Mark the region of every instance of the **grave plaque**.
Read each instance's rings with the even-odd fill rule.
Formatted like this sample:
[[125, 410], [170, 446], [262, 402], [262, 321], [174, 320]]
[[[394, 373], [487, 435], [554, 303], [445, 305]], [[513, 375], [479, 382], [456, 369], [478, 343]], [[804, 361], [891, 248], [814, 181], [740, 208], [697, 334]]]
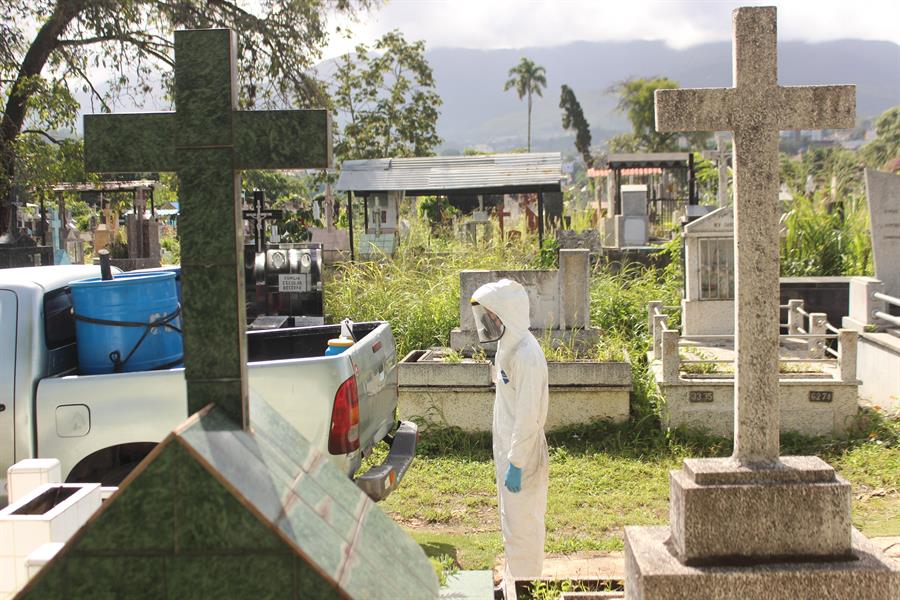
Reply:
[[833, 391], [817, 391], [813, 390], [808, 392], [809, 402], [829, 403], [833, 401]]
[[709, 390], [690, 390], [689, 393], [689, 402], [694, 403], [710, 403], [714, 401], [714, 395], [713, 391]]

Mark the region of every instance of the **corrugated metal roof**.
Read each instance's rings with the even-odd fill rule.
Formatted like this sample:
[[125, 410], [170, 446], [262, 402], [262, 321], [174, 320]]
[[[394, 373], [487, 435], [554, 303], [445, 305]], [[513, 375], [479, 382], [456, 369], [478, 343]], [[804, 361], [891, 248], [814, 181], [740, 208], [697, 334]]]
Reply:
[[652, 167], [675, 166], [687, 166], [689, 158], [689, 153], [685, 152], [683, 153], [634, 153], [612, 154], [608, 155], [607, 159], [607, 163], [610, 168], [623, 167]]
[[338, 191], [368, 192], [379, 191], [421, 191], [483, 190], [532, 187], [536, 191], [545, 191], [551, 187], [559, 192], [563, 177], [560, 153], [520, 153], [471, 156], [405, 158], [358, 160], [345, 161], [342, 165], [340, 177], [334, 188]]

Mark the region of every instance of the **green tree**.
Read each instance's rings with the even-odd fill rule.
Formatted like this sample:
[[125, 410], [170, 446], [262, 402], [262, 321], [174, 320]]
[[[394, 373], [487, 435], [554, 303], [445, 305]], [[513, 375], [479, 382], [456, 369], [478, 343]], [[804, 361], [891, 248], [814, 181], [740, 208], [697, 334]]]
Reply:
[[527, 136], [527, 151], [531, 152], [531, 126], [532, 104], [532, 94], [542, 95], [542, 89], [547, 86], [545, 69], [523, 56], [518, 65], [511, 68], [508, 73], [509, 78], [504, 85], [504, 92], [514, 88], [520, 100], [527, 96], [528, 123]]
[[686, 135], [692, 146], [703, 148], [710, 133], [657, 132], [655, 126], [655, 107], [654, 92], [658, 89], [675, 89], [679, 87], [677, 82], [665, 77], [654, 77], [652, 78], [636, 78], [624, 81], [614, 85], [611, 91], [619, 95], [618, 110], [626, 114], [632, 126], [632, 133], [615, 136], [609, 142], [610, 152], [663, 152], [677, 150], [679, 138]]
[[[320, 84], [308, 74], [328, 40], [328, 16], [337, 12], [356, 14], [379, 0], [295, 0], [288, 2], [245, 3], [238, 0], [171, 0], [163, 3], [150, 0], [32, 0], [0, 0], [0, 97], [5, 104], [0, 120], [0, 231], [7, 230], [11, 192], [16, 183], [17, 141], [22, 134], [51, 135], [54, 130], [73, 127], [79, 108], [73, 92], [79, 90], [90, 95], [92, 105], [106, 112], [120, 94], [142, 95], [151, 91], [156, 71], [170, 72], [173, 61], [172, 31], [182, 28], [228, 27], [238, 31], [242, 105], [249, 106], [256, 104], [308, 106], [325, 102]], [[108, 82], [97, 81], [95, 73], [112, 73]]]
[[373, 46], [374, 54], [364, 45], [357, 46], [355, 56], [346, 55], [340, 63], [334, 78], [333, 103], [346, 122], [334, 147], [338, 160], [392, 157], [431, 156], [442, 140], [437, 134], [436, 126], [442, 101], [437, 92], [431, 68], [424, 56], [425, 48], [424, 41], [408, 43], [398, 30], [383, 35]]
[[864, 146], [862, 150], [866, 162], [870, 167], [878, 169], [885, 167], [887, 163], [893, 159], [900, 157], [900, 106], [895, 106], [882, 113], [875, 122], [876, 132], [876, 139]]
[[591, 167], [593, 163], [593, 158], [590, 151], [591, 141], [590, 127], [584, 116], [582, 108], [575, 95], [573, 90], [566, 85], [562, 85], [559, 107], [563, 110], [562, 119], [562, 127], [567, 130], [573, 129], [576, 133], [575, 147], [582, 156], [586, 166]]

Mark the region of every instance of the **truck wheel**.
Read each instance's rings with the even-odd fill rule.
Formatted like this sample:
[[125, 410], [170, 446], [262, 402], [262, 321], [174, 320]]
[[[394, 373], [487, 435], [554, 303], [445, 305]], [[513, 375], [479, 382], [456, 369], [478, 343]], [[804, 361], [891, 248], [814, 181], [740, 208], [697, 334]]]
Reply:
[[118, 486], [139, 463], [141, 461], [136, 461], [121, 465], [103, 474], [100, 481], [102, 486]]

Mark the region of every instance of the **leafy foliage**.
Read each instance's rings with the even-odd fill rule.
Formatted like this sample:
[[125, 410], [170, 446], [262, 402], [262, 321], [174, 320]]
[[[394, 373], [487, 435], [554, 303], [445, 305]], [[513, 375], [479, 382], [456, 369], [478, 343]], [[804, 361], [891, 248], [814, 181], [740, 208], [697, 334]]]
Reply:
[[[92, 110], [111, 111], [116, 99], [126, 94], [136, 97], [165, 91], [154, 89], [156, 72], [164, 69], [163, 82], [168, 84], [174, 59], [172, 32], [176, 29], [227, 27], [237, 31], [241, 104], [245, 106], [308, 106], [325, 104], [323, 88], [308, 74], [328, 40], [328, 18], [336, 12], [355, 14], [372, 6], [378, 0], [296, 0], [289, 2], [244, 3], [233, 0], [198, 2], [194, 0], [151, 1], [67, 0], [0, 0], [0, 95], [5, 103], [0, 124], [0, 229], [6, 224], [11, 188], [15, 184], [17, 139], [25, 130], [49, 135], [56, 130], [72, 127], [79, 107], [74, 94], [80, 91], [89, 95]], [[109, 73], [105, 88], [94, 78], [94, 73]]]
[[532, 94], [542, 95], [542, 88], [547, 87], [545, 68], [537, 65], [527, 57], [522, 57], [519, 63], [508, 71], [509, 78], [504, 85], [504, 92], [514, 88], [520, 100], [527, 97], [528, 119], [527, 144], [527, 151], [531, 152], [531, 130]]
[[408, 43], [399, 31], [395, 30], [386, 34], [376, 41], [373, 54], [365, 45], [357, 46], [353, 57], [345, 55], [335, 74], [334, 105], [347, 121], [335, 146], [337, 160], [395, 157], [430, 156], [442, 140], [437, 134], [436, 125], [442, 100], [437, 93], [432, 70], [424, 56], [425, 48], [424, 41]]
[[677, 82], [665, 77], [654, 77], [650, 78], [633, 78], [616, 84], [610, 91], [619, 94], [618, 110], [625, 113], [632, 125], [632, 134], [621, 134], [609, 140], [610, 152], [663, 152], [676, 150], [679, 137], [686, 136], [690, 139], [692, 147], [703, 147], [710, 134], [704, 133], [685, 134], [678, 132], [657, 132], [655, 128], [655, 109], [654, 92], [658, 89], [675, 89], [679, 87]]
[[842, 207], [827, 205], [821, 197], [812, 199], [805, 196], [794, 196], [790, 209], [782, 218], [786, 233], [782, 243], [781, 274], [785, 276], [811, 276], [864, 275], [871, 274], [873, 270], [871, 243], [868, 231], [868, 213], [865, 203], [860, 199], [846, 199]]
[[593, 158], [590, 151], [591, 141], [590, 127], [584, 115], [582, 108], [575, 95], [573, 90], [566, 85], [562, 85], [559, 107], [563, 110], [562, 121], [563, 128], [567, 130], [573, 129], [576, 133], [575, 147], [581, 155], [587, 167], [591, 167], [593, 163]]
[[885, 168], [892, 159], [900, 158], [900, 106], [895, 106], [884, 112], [876, 121], [876, 139], [863, 147], [863, 154], [869, 166], [878, 169]]

